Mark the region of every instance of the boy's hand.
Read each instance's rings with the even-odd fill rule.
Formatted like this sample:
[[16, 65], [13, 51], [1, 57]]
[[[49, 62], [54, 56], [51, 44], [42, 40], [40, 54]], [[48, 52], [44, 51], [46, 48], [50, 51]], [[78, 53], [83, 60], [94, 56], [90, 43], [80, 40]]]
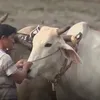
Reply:
[[26, 59], [23, 59], [19, 60], [16, 64], [17, 68], [22, 68], [23, 66], [27, 61]]

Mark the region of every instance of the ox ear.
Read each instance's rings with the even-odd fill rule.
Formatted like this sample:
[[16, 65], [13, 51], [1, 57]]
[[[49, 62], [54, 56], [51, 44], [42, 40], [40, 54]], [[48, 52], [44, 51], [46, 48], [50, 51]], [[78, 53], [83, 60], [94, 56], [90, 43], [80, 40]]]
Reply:
[[70, 60], [76, 63], [82, 63], [81, 59], [74, 49], [70, 46], [68, 44], [64, 44], [63, 46], [62, 44], [62, 49], [61, 50], [65, 58], [70, 59], [72, 59]]

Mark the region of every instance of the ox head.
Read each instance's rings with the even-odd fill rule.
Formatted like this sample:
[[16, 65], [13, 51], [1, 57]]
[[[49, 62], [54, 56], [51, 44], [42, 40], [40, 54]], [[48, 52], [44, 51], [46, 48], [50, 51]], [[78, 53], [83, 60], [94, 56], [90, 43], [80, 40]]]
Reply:
[[61, 34], [68, 30], [68, 26], [66, 29], [66, 27], [61, 29], [46, 26], [42, 27], [38, 34], [35, 35], [33, 41], [33, 47], [30, 55], [28, 61], [34, 62], [33, 63], [32, 69], [29, 75], [34, 76], [34, 73], [38, 73], [45, 76], [46, 77], [50, 78], [50, 79], [54, 77], [58, 72], [61, 67], [62, 67], [63, 63], [64, 60], [67, 59], [72, 61], [76, 63], [79, 63], [80, 61], [80, 59], [78, 55], [72, 47], [65, 43], [64, 39], [61, 36]]

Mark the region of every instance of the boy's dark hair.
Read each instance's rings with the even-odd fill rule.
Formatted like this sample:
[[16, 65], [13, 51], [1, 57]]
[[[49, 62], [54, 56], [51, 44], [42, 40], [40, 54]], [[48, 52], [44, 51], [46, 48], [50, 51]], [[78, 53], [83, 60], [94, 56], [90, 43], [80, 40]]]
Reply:
[[6, 24], [0, 24], [0, 38], [3, 36], [7, 37], [17, 32], [17, 29], [14, 27], [10, 25]]

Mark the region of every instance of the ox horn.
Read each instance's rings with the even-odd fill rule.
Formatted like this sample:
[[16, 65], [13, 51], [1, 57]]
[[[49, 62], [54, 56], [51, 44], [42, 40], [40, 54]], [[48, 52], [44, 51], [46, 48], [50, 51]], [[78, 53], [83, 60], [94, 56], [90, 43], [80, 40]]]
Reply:
[[66, 42], [71, 42], [71, 39], [72, 35], [66, 35], [68, 36], [64, 35], [63, 38]]
[[58, 35], [60, 35], [66, 31], [70, 29], [71, 26], [68, 26], [63, 28], [57, 29], [57, 31]]
[[0, 24], [4, 22], [7, 18], [8, 17], [8, 13], [4, 14], [0, 19]]
[[74, 45], [78, 43], [80, 39], [81, 38], [77, 39], [79, 38], [76, 38], [76, 36], [68, 35], [67, 36], [63, 36], [63, 38], [65, 41], [66, 42], [72, 42]]

